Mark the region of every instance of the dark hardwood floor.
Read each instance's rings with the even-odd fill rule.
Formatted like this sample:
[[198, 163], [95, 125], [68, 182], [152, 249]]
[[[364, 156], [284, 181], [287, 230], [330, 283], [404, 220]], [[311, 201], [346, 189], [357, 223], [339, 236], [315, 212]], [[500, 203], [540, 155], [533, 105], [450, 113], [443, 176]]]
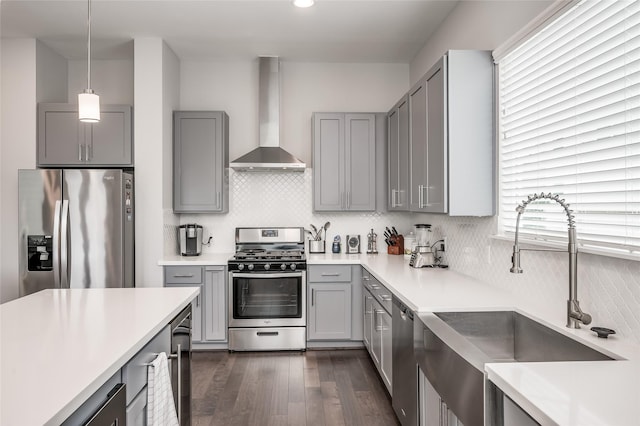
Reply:
[[226, 351], [194, 352], [192, 365], [193, 415], [193, 426], [298, 425], [321, 426], [346, 425], [378, 426], [399, 425], [393, 412], [390, 399], [366, 351], [362, 349], [295, 352], [276, 352], [230, 353]]

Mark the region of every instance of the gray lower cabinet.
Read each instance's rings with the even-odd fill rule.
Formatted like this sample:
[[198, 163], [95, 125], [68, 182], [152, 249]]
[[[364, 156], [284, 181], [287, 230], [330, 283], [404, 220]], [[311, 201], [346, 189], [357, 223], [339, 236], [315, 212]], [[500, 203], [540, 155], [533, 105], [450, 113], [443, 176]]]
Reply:
[[174, 111], [173, 168], [173, 210], [177, 213], [228, 213], [229, 205], [228, 177], [229, 169], [229, 155], [228, 151], [229, 135], [228, 115], [222, 111]]
[[490, 52], [473, 50], [456, 50], [447, 52], [414, 86], [409, 92], [410, 186], [410, 211], [436, 213], [446, 213], [452, 216], [489, 216], [495, 214], [493, 181], [494, 177], [493, 63]]
[[307, 341], [362, 341], [362, 289], [360, 279], [360, 266], [350, 265], [309, 265], [307, 273]]
[[227, 274], [225, 266], [205, 266], [204, 303], [204, 341], [210, 342], [215, 341], [227, 341], [227, 299], [226, 294], [227, 289], [226, 280]]
[[311, 283], [308, 287], [309, 291], [308, 298], [308, 340], [349, 340], [351, 336], [351, 283]]
[[392, 317], [391, 315], [392, 293], [362, 267], [363, 294], [362, 298], [364, 307], [363, 314], [363, 324], [365, 345], [389, 393], [392, 394], [393, 342]]
[[376, 114], [370, 113], [313, 113], [313, 206], [315, 211], [376, 211]]
[[388, 126], [388, 157], [387, 209], [390, 211], [409, 211], [409, 191], [410, 187], [409, 178], [410, 166], [409, 162], [410, 158], [409, 149], [409, 99], [407, 94], [390, 110], [387, 116]]
[[164, 266], [164, 287], [188, 286], [200, 288], [200, 293], [192, 304], [192, 340], [193, 344], [204, 343], [221, 343], [227, 341], [227, 296], [226, 266]]
[[38, 108], [37, 167], [63, 167], [67, 166], [84, 167], [112, 167], [133, 166], [132, 119], [132, 108], [128, 105], [101, 105], [101, 122], [90, 124], [80, 122], [78, 118], [78, 108], [76, 104], [53, 103], [39, 103]]

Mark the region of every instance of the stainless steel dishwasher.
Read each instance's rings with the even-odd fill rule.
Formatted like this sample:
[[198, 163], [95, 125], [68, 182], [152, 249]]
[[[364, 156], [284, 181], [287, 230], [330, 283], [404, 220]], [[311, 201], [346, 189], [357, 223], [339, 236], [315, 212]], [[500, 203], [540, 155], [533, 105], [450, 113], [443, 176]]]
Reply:
[[403, 426], [416, 426], [418, 421], [417, 407], [418, 389], [418, 369], [413, 348], [413, 329], [414, 315], [412, 311], [397, 298], [393, 296], [392, 321], [393, 340], [392, 347], [392, 358], [393, 362], [392, 373], [393, 380], [392, 385], [392, 406], [398, 418]]

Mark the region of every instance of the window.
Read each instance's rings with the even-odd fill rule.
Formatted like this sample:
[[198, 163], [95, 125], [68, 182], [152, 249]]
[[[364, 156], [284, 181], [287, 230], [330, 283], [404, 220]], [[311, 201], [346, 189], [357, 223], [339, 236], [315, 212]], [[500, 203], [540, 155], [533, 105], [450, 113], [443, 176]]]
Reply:
[[[581, 246], [630, 254], [640, 256], [640, 1], [599, 1], [588, 0], [579, 2], [534, 35], [498, 60], [500, 128], [499, 166], [500, 174], [500, 234], [515, 233], [516, 206], [530, 194], [543, 192], [558, 194], [570, 204], [575, 216], [578, 238]], [[562, 208], [554, 201], [530, 203], [521, 219], [520, 230], [522, 237], [545, 241], [567, 241], [567, 218]]]

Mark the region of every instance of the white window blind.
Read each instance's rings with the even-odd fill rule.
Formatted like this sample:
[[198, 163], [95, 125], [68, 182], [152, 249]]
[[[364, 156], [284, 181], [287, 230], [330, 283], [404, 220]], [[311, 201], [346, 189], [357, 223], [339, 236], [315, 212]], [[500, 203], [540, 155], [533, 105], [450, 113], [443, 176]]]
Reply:
[[[558, 193], [570, 204], [576, 218], [577, 233], [581, 245], [636, 254], [640, 254], [640, 1], [585, 0], [579, 3], [499, 61], [500, 148], [500, 225], [503, 234], [512, 234], [515, 230], [516, 206], [531, 193]], [[560, 206], [552, 201], [538, 201], [527, 206], [520, 223], [522, 237], [548, 241], [567, 241], [567, 216]]]

